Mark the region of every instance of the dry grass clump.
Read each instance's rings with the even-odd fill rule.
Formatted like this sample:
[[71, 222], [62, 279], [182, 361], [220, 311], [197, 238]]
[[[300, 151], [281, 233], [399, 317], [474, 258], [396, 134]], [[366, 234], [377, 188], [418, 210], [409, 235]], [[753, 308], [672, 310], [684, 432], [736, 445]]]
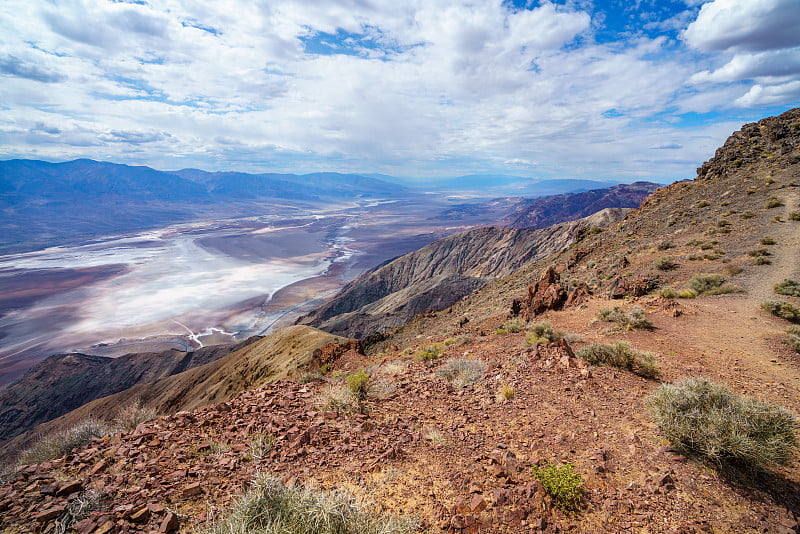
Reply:
[[800, 323], [800, 309], [787, 302], [769, 300], [762, 303], [761, 307], [765, 310], [776, 316], [794, 323]]
[[525, 329], [526, 323], [522, 319], [516, 318], [508, 318], [504, 323], [502, 329], [509, 333], [519, 333]]
[[342, 384], [329, 384], [320, 391], [320, 395], [317, 403], [321, 410], [341, 414], [357, 413], [360, 409], [360, 404], [355, 396], [349, 388]]
[[381, 369], [381, 373], [392, 376], [405, 373], [408, 369], [409, 364], [405, 361], [399, 360], [388, 361]]
[[39, 463], [64, 456], [76, 448], [82, 448], [91, 442], [92, 438], [104, 436], [112, 432], [113, 428], [106, 423], [95, 419], [87, 419], [74, 427], [64, 431], [41, 437], [33, 446], [21, 453], [19, 464], [32, 464]]
[[553, 329], [552, 325], [547, 321], [542, 321], [531, 325], [530, 330], [526, 335], [526, 343], [528, 346], [532, 346], [538, 343], [551, 343], [559, 340], [564, 337], [564, 332]]
[[786, 337], [785, 341], [792, 349], [799, 353], [800, 353], [800, 326], [790, 326], [786, 331]]
[[487, 368], [487, 364], [482, 361], [473, 359], [458, 359], [454, 358], [448, 360], [436, 370], [435, 374], [439, 377], [451, 383], [454, 387], [461, 388], [479, 381]]
[[328, 492], [295, 486], [287, 487], [273, 477], [263, 474], [257, 474], [250, 490], [238, 499], [229, 512], [208, 530], [212, 534], [403, 534], [418, 531], [419, 526], [415, 521], [379, 514], [377, 509], [342, 492]]
[[95, 489], [90, 489], [80, 493], [77, 497], [71, 500], [67, 505], [63, 514], [56, 519], [54, 533], [57, 534], [64, 534], [69, 531], [74, 524], [88, 518], [92, 512], [102, 510], [106, 505], [101, 492]]
[[252, 434], [249, 441], [246, 457], [252, 460], [262, 460], [270, 453], [277, 438], [272, 434], [259, 433]]
[[766, 203], [766, 208], [770, 209], [779, 207], [784, 206], [784, 205], [783, 201], [779, 198], [774, 196], [770, 198], [769, 198]]
[[775, 285], [773, 289], [775, 293], [789, 296], [800, 297], [800, 282], [790, 279], [784, 279], [783, 281]]
[[758, 466], [774, 463], [788, 463], [793, 457], [797, 442], [794, 431], [796, 424], [794, 415], [786, 409], [752, 398], [735, 394], [726, 386], [714, 383], [704, 378], [687, 378], [677, 383], [662, 385], [647, 401], [657, 427], [673, 446], [683, 451], [701, 456], [719, 464], [729, 462]]
[[666, 271], [676, 268], [678, 265], [674, 260], [673, 256], [663, 256], [659, 258], [654, 262], [655, 267], [659, 270]]
[[417, 350], [415, 354], [415, 358], [421, 361], [425, 362], [429, 362], [433, 360], [438, 359], [442, 355], [444, 351], [444, 347], [440, 344], [435, 343], [421, 348]]
[[583, 358], [592, 365], [603, 366], [610, 366], [627, 370], [646, 378], [654, 378], [658, 376], [659, 370], [656, 356], [652, 353], [635, 351], [627, 342], [618, 341], [612, 345], [604, 344], [595, 344], [582, 347], [575, 353], [577, 357]]
[[140, 399], [136, 399], [135, 401], [119, 410], [112, 422], [115, 427], [121, 431], [128, 432], [134, 430], [140, 424], [157, 418], [160, 414], [156, 409], [149, 407], [143, 407]]
[[652, 328], [652, 322], [646, 316], [644, 310], [641, 306], [635, 305], [626, 311], [617, 306], [610, 308], [604, 308], [598, 313], [598, 318], [603, 321], [617, 323], [619, 329], [628, 330]]
[[794, 221], [800, 221], [800, 211], [792, 211], [789, 215], [789, 220]]
[[760, 241], [761, 245], [775, 245], [776, 241], [772, 237], [767, 235], [768, 236], [763, 236]]
[[515, 398], [515, 389], [511, 385], [504, 384], [499, 387], [496, 393], [495, 397], [498, 402], [504, 402], [512, 400]]

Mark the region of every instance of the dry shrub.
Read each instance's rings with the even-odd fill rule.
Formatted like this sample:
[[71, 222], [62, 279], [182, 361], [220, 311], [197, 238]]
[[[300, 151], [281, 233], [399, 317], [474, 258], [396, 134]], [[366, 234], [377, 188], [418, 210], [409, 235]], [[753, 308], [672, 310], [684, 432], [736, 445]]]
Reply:
[[800, 323], [800, 309], [787, 302], [769, 300], [762, 303], [761, 307], [765, 310], [776, 316], [794, 323]]
[[436, 370], [435, 374], [439, 377], [451, 383], [454, 387], [461, 388], [467, 385], [478, 382], [481, 378], [487, 367], [486, 363], [479, 360], [469, 359], [449, 359]]
[[617, 323], [619, 329], [630, 330], [652, 328], [652, 322], [646, 316], [644, 310], [641, 306], [635, 305], [626, 311], [617, 306], [610, 308], [603, 308], [598, 315], [598, 318], [603, 321]]
[[602, 344], [589, 345], [581, 348], [576, 352], [576, 356], [584, 359], [593, 365], [602, 366], [610, 366], [630, 371], [640, 376], [648, 378], [654, 378], [658, 376], [659, 370], [656, 356], [648, 352], [640, 352], [632, 349], [627, 342], [618, 341], [612, 345]]
[[76, 448], [82, 448], [91, 442], [92, 438], [100, 438], [112, 432], [113, 428], [106, 423], [95, 419], [87, 419], [70, 429], [41, 437], [34, 445], [22, 453], [19, 460], [19, 464], [32, 464], [39, 463], [64, 456]]
[[677, 383], [662, 385], [647, 401], [657, 426], [673, 446], [683, 451], [701, 456], [719, 464], [728, 462], [759, 466], [775, 463], [787, 463], [793, 458], [797, 442], [794, 431], [796, 424], [794, 415], [785, 408], [769, 404], [753, 398], [735, 394], [728, 388], [704, 378], [687, 378]]
[[140, 424], [157, 418], [160, 414], [155, 408], [149, 407], [143, 407], [140, 398], [119, 410], [113, 420], [113, 424], [118, 430], [126, 432], [132, 431]]

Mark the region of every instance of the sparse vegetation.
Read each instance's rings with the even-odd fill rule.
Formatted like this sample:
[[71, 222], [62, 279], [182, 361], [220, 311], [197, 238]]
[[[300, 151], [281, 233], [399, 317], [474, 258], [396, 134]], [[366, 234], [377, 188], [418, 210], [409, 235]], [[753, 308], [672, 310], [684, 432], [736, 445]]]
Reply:
[[451, 383], [454, 387], [461, 388], [467, 385], [478, 382], [481, 378], [487, 367], [486, 363], [479, 360], [471, 359], [449, 359], [436, 370], [435, 374], [439, 377]]
[[678, 298], [678, 291], [670, 287], [663, 287], [658, 292], [658, 296], [669, 299], [674, 299]]
[[418, 360], [425, 362], [429, 362], [436, 359], [440, 358], [444, 351], [444, 347], [439, 344], [433, 344], [421, 348], [416, 351], [415, 356]]
[[243, 533], [266, 534], [402, 534], [418, 531], [418, 524], [410, 520], [380, 515], [374, 507], [341, 492], [327, 492], [295, 486], [287, 487], [273, 477], [261, 473], [256, 476], [251, 488], [233, 506], [229, 512], [209, 529], [210, 534], [239, 534]]
[[94, 419], [88, 419], [65, 431], [59, 432], [40, 438], [33, 446], [22, 453], [20, 457], [20, 464], [30, 464], [39, 463], [64, 456], [73, 449], [83, 447], [90, 443], [92, 438], [105, 436], [113, 430], [107, 423]]
[[496, 393], [495, 397], [498, 402], [504, 402], [512, 400], [515, 398], [515, 390], [511, 385], [504, 384], [499, 387]]
[[800, 211], [792, 211], [789, 215], [789, 220], [794, 221], [800, 221]]
[[776, 241], [770, 236], [763, 236], [759, 242], [763, 245], [775, 245]]
[[658, 242], [657, 248], [660, 252], [661, 251], [667, 250], [674, 247], [674, 245], [672, 241], [666, 240], [668, 241], [663, 241], [659, 243]]
[[766, 204], [766, 208], [770, 209], [779, 207], [784, 206], [783, 202], [780, 198], [776, 197], [772, 197], [767, 200]]
[[526, 335], [526, 345], [531, 346], [535, 345], [538, 343], [551, 343], [563, 338], [564, 337], [564, 333], [558, 330], [553, 329], [552, 325], [547, 321], [543, 321], [531, 325], [530, 330]]
[[688, 282], [689, 287], [698, 294], [710, 295], [728, 293], [734, 289], [722, 290], [724, 279], [720, 274], [701, 273], [694, 276]]
[[256, 460], [261, 460], [265, 458], [273, 448], [276, 438], [273, 434], [256, 433], [249, 438], [248, 449], [246, 455], [249, 459]]
[[707, 200], [702, 200], [698, 202], [695, 205], [696, 208], [702, 208], [710, 206], [711, 203]]
[[732, 462], [754, 465], [789, 462], [797, 445], [795, 433], [795, 418], [788, 410], [748, 397], [736, 395], [728, 388], [703, 378], [687, 378], [675, 384], [661, 386], [647, 401], [657, 426], [674, 447], [719, 463]]
[[359, 370], [358, 372], [348, 375], [346, 379], [347, 384], [350, 391], [354, 397], [358, 402], [363, 402], [367, 397], [369, 393], [370, 383], [370, 376], [362, 370]]
[[775, 285], [773, 289], [775, 293], [789, 296], [800, 297], [800, 282], [790, 279], [784, 279], [783, 281]]
[[738, 274], [742, 272], [743, 270], [742, 266], [736, 265], [729, 265], [725, 267], [724, 272], [727, 276], [733, 276]]
[[666, 271], [676, 268], [678, 264], [675, 262], [673, 257], [669, 256], [663, 256], [659, 258], [654, 262], [655, 267], [659, 270]]
[[697, 297], [697, 293], [690, 289], [684, 289], [678, 291], [678, 298], [688, 299], [692, 299]]
[[776, 316], [794, 323], [800, 323], [800, 309], [787, 302], [770, 300], [762, 303], [761, 308]]
[[598, 315], [598, 318], [603, 321], [618, 323], [618, 328], [626, 330], [643, 329], [652, 327], [652, 323], [647, 317], [642, 307], [635, 305], [626, 311], [617, 306], [610, 308], [603, 308]]
[[103, 494], [95, 489], [90, 489], [80, 493], [68, 503], [64, 512], [56, 519], [54, 532], [57, 534], [64, 534], [69, 531], [74, 524], [90, 516], [92, 512], [104, 509]]
[[558, 507], [567, 513], [579, 510], [579, 504], [584, 494], [583, 480], [580, 474], [575, 472], [573, 464], [569, 463], [560, 464], [554, 463], [549, 463], [542, 467], [534, 466], [534, 474], [541, 482], [544, 490], [553, 500]]
[[576, 352], [576, 356], [584, 359], [593, 365], [602, 366], [610, 366], [630, 371], [642, 377], [651, 378], [657, 377], [659, 372], [656, 355], [648, 352], [640, 352], [632, 349], [627, 342], [618, 341], [612, 345], [604, 344], [595, 344], [582, 347]]
[[772, 263], [770, 259], [764, 256], [760, 256], [755, 259], [754, 264], [755, 265], [768, 265]]
[[525, 323], [522, 319], [516, 318], [508, 318], [504, 323], [502, 329], [509, 333], [519, 333], [525, 329]]
[[140, 399], [136, 399], [131, 403], [121, 409], [116, 415], [113, 420], [113, 425], [121, 431], [128, 432], [134, 430], [140, 424], [154, 419], [160, 415], [156, 409], [142, 406]]
[[770, 254], [769, 250], [765, 248], [761, 247], [763, 248], [754, 249], [747, 252], [748, 255], [752, 257], [760, 257], [769, 256]]
[[742, 219], [749, 219], [754, 217], [755, 215], [753, 212], [748, 210], [748, 211], [743, 212], [740, 216]]
[[330, 384], [321, 390], [318, 404], [323, 411], [335, 412], [340, 414], [353, 413], [360, 411], [361, 406], [351, 391], [350, 388], [341, 384]]

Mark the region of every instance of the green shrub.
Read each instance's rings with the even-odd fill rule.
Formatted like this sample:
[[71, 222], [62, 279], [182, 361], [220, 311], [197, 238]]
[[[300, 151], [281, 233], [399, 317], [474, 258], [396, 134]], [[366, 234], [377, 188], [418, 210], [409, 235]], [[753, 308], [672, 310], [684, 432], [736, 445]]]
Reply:
[[367, 505], [344, 493], [313, 490], [295, 486], [288, 487], [268, 475], [257, 474], [251, 488], [235, 502], [229, 512], [208, 530], [213, 534], [401, 534], [415, 532], [420, 527], [415, 522], [395, 517], [380, 515], [376, 507]]
[[701, 273], [694, 276], [688, 282], [689, 287], [697, 293], [701, 294], [721, 286], [724, 280], [722, 276], [718, 274]]
[[664, 287], [659, 290], [658, 295], [663, 298], [674, 299], [678, 298], [679, 294], [676, 290], [670, 287]]
[[564, 333], [558, 330], [553, 329], [552, 325], [547, 321], [543, 321], [531, 325], [530, 330], [526, 335], [526, 345], [531, 346], [535, 345], [538, 343], [551, 343], [563, 338], [564, 337]]
[[669, 256], [663, 256], [659, 258], [654, 262], [655, 267], [659, 270], [665, 271], [670, 270], [676, 268], [678, 264], [675, 262], [673, 257]]
[[800, 282], [790, 279], [785, 279], [779, 283], [774, 286], [774, 292], [778, 294], [797, 297], [800, 297]]
[[519, 333], [525, 329], [525, 322], [518, 318], [508, 318], [504, 323], [502, 329], [507, 331], [509, 333]]
[[776, 197], [772, 197], [766, 201], [766, 207], [769, 209], [784, 206], [783, 202], [780, 198]]
[[499, 386], [495, 396], [498, 402], [504, 402], [512, 400], [515, 398], [515, 391], [514, 387], [506, 384]]
[[41, 438], [30, 448], [23, 452], [20, 458], [20, 464], [30, 464], [39, 463], [64, 456], [74, 449], [84, 447], [90, 443], [92, 438], [105, 436], [113, 430], [107, 423], [94, 419], [88, 419], [65, 431], [55, 433]]
[[761, 307], [772, 314], [779, 317], [794, 323], [800, 323], [800, 309], [787, 302], [769, 300], [762, 303]]
[[346, 379], [348, 387], [353, 396], [360, 402], [364, 401], [368, 395], [370, 383], [370, 376], [362, 370], [357, 371], [359, 372], [348, 375]]
[[693, 290], [689, 289], [678, 290], [678, 297], [680, 298], [687, 299], [691, 299], [696, 298], [697, 294]]
[[621, 329], [629, 330], [650, 328], [653, 324], [646, 316], [644, 310], [639, 305], [635, 305], [626, 311], [617, 306], [610, 308], [603, 308], [600, 312], [598, 316], [600, 320], [604, 321], [617, 323]]
[[716, 384], [704, 378], [689, 378], [672, 385], [662, 385], [647, 401], [657, 426], [674, 447], [719, 463], [732, 462], [754, 465], [763, 465], [771, 463], [785, 463], [793, 458], [793, 451], [797, 445], [794, 429], [796, 424], [794, 416], [788, 410], [748, 397], [736, 395], [724, 385]]
[[437, 344], [432, 344], [419, 349], [416, 351], [415, 356], [419, 361], [428, 362], [437, 359], [441, 356], [444, 351], [444, 349], [441, 345]]
[[604, 344], [589, 345], [581, 348], [576, 352], [576, 356], [584, 359], [593, 365], [602, 366], [610, 366], [630, 371], [640, 376], [651, 378], [657, 377], [659, 371], [656, 356], [652, 353], [633, 350], [628, 343], [619, 341], [612, 345]]
[[436, 370], [435, 374], [439, 377], [449, 382], [458, 388], [478, 382], [481, 378], [487, 367], [486, 363], [479, 360], [469, 359], [449, 359]]
[[566, 512], [577, 511], [581, 500], [584, 494], [583, 481], [581, 475], [575, 472], [573, 464], [569, 463], [560, 464], [554, 463], [549, 463], [542, 467], [534, 466], [534, 476], [540, 480], [544, 490], [554, 501], [559, 508]]

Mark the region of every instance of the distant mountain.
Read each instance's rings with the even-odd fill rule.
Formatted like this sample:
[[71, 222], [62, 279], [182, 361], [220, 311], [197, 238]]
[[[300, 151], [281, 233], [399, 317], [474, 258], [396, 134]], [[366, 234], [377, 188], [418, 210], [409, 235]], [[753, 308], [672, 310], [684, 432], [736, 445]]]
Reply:
[[411, 320], [415, 315], [430, 309], [438, 310], [445, 309], [495, 278], [508, 275], [526, 265], [566, 248], [584, 235], [586, 228], [593, 226], [606, 226], [622, 218], [627, 210], [621, 209], [608, 209], [583, 219], [562, 223], [545, 229], [533, 230], [485, 227], [452, 235], [398, 258], [364, 274], [346, 286], [329, 302], [298, 320], [298, 323], [307, 324], [337, 335], [360, 338], [375, 333], [386, 332]]
[[544, 180], [526, 177], [498, 174], [474, 174], [449, 178], [437, 179], [433, 178], [422, 181], [409, 179], [407, 183], [428, 191], [443, 192], [470, 192], [480, 197], [501, 196], [532, 197], [584, 191], [609, 187], [617, 184], [618, 182], [577, 179], [548, 179]]
[[141, 230], [207, 217], [256, 215], [269, 211], [268, 203], [290, 200], [295, 209], [360, 197], [392, 198], [414, 196], [414, 192], [397, 184], [355, 174], [317, 173], [306, 175], [280, 174], [252, 174], [229, 172], [207, 172], [194, 169], [166, 172], [146, 167], [124, 165], [82, 159], [63, 163], [52, 163], [34, 160], [16, 160], [0, 161], [0, 251], [29, 250], [62, 242], [73, 238]]

